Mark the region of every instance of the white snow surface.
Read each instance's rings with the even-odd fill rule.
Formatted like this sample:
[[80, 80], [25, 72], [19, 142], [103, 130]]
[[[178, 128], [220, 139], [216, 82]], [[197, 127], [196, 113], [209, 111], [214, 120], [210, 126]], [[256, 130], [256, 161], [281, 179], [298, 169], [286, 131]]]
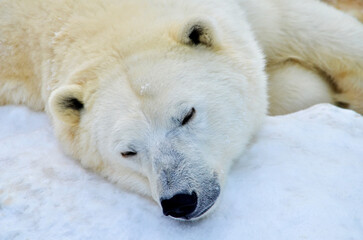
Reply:
[[163, 216], [160, 207], [152, 201], [131, 193], [126, 192], [101, 177], [83, 168], [75, 161], [63, 154], [54, 136], [47, 116], [43, 113], [35, 113], [25, 107], [5, 106], [0, 108], [0, 240], [15, 239], [48, 240], [67, 239], [97, 239], [108, 240], [149, 239], [153, 240], [166, 239], [208, 239], [289, 240], [302, 239], [331, 240], [338, 239], [363, 240], [363, 117], [349, 110], [343, 110], [324, 103], [294, 114], [276, 117], [268, 117], [264, 126], [244, 155], [233, 167], [217, 208], [213, 213], [200, 221], [192, 222], [181, 222]]

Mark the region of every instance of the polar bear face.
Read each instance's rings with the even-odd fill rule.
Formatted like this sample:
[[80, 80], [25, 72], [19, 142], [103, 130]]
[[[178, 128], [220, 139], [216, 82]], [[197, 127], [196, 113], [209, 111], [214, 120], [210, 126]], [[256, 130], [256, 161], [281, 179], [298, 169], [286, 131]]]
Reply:
[[[155, 43], [125, 56], [116, 64], [99, 74], [91, 91], [89, 86], [69, 85], [60, 88], [51, 94], [50, 109], [53, 116], [57, 132], [67, 151], [73, 156], [81, 160], [82, 164], [95, 170], [123, 187], [151, 197], [160, 205], [165, 215], [180, 219], [198, 219], [214, 206], [219, 196], [227, 173], [233, 161], [239, 157], [256, 129], [260, 124], [266, 112], [267, 106], [263, 60], [252, 37], [246, 39], [241, 43], [232, 37], [225, 46], [216, 26], [207, 20], [196, 19], [187, 22], [164, 38], [160, 37]], [[234, 52], [229, 49], [234, 45], [236, 46]], [[250, 36], [250, 32], [245, 33]]]

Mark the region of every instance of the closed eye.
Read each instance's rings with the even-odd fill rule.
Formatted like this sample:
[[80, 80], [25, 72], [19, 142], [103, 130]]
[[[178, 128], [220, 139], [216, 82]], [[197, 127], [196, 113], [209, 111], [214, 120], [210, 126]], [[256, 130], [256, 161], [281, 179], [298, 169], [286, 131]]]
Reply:
[[121, 153], [122, 157], [127, 158], [132, 157], [137, 155], [137, 152], [129, 151], [125, 151], [127, 152], [123, 152]]
[[189, 123], [193, 118], [196, 112], [195, 108], [193, 107], [186, 115], [182, 121], [181, 124], [183, 126]]

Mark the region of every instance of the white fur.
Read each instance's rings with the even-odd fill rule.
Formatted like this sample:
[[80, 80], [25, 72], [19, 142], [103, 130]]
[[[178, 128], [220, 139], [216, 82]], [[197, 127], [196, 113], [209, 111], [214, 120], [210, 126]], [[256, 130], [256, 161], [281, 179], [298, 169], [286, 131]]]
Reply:
[[[41, 0], [2, 0], [0, 6], [0, 104], [25, 104], [36, 110], [45, 109], [53, 120], [55, 131], [66, 152], [80, 161], [83, 165], [96, 171], [123, 187], [154, 198], [156, 202], [185, 190], [198, 192], [200, 198], [222, 185], [231, 165], [243, 152], [250, 139], [262, 123], [267, 112], [267, 76], [264, 70], [267, 64], [270, 83], [271, 114], [282, 114], [301, 109], [316, 103], [340, 101], [349, 103], [354, 110], [363, 113], [363, 26], [355, 19], [318, 1], [264, 0], [259, 1], [249, 0], [188, 0], [184, 1], [144, 0], [63, 0], [59, 1]], [[195, 46], [188, 38], [191, 28], [197, 25], [203, 29], [199, 45]], [[64, 99], [77, 98], [85, 107], [79, 111], [64, 109]], [[187, 126], [180, 126], [180, 121], [193, 106], [197, 113]], [[333, 93], [323, 76], [330, 76], [341, 93]], [[124, 159], [120, 152], [138, 151], [135, 157]]]
[[269, 84], [268, 88], [269, 92], [270, 106], [269, 113], [272, 115], [278, 115], [295, 112], [309, 107], [319, 103], [329, 103], [333, 104], [333, 91], [329, 85], [328, 81], [322, 75], [315, 71], [302, 66], [301, 64], [293, 62], [285, 62], [287, 63], [278, 64], [268, 68], [269, 78]]

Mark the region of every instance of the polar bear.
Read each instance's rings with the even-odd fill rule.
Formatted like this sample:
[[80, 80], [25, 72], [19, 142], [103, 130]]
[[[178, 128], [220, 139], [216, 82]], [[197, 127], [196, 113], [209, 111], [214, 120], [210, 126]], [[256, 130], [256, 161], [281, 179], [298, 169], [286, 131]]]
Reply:
[[355, 17], [361, 21], [362, 23], [363, 21], [363, 1], [361, 0], [322, 0], [324, 1], [330, 4], [331, 4], [337, 8], [344, 11], [349, 14]]
[[215, 208], [227, 174], [233, 162], [241, 156], [248, 143], [263, 122], [266, 114], [285, 114], [322, 102], [335, 103], [363, 114], [363, 25], [353, 18], [321, 2], [313, 0], [225, 0], [187, 0], [183, 1], [157, 0], [1, 0], [0, 5], [0, 104], [24, 104], [35, 110], [45, 110], [52, 121], [55, 132], [66, 153], [80, 161], [82, 165], [104, 176], [124, 188], [154, 199], [165, 215], [184, 220], [199, 219]]

